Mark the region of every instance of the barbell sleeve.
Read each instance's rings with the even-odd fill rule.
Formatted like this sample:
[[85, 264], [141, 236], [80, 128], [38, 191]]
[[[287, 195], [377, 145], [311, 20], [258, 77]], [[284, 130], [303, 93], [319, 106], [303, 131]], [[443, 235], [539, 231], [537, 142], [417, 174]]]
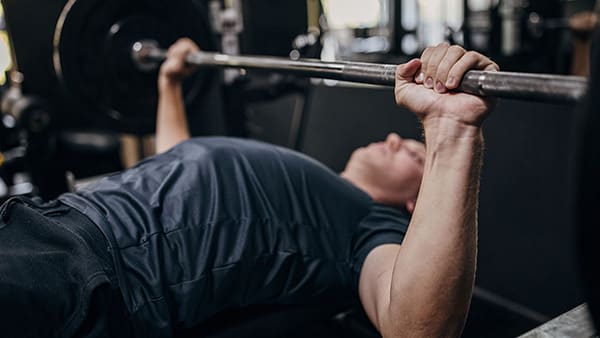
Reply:
[[[353, 62], [329, 62], [313, 59], [305, 59], [293, 60], [281, 57], [229, 55], [211, 52], [198, 52], [187, 55], [186, 62], [203, 67], [237, 68], [256, 69], [319, 78], [387, 86], [395, 86], [396, 65]], [[566, 104], [580, 101], [586, 93], [587, 81], [584, 77], [560, 75], [507, 72], [495, 72], [471, 70], [466, 73], [457, 91], [475, 95], [542, 102], [562, 103]], [[157, 47], [155, 42], [140, 41], [134, 44], [132, 50], [132, 56], [136, 64], [142, 69], [150, 69], [166, 59], [166, 51]]]

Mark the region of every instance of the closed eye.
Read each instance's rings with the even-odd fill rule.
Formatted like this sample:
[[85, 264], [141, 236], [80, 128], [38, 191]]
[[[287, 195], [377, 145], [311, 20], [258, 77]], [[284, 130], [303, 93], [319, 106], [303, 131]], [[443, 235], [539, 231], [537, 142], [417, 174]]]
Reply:
[[424, 163], [424, 160], [419, 154], [414, 151], [406, 149], [410, 157], [414, 159], [415, 161], [421, 165], [425, 164]]

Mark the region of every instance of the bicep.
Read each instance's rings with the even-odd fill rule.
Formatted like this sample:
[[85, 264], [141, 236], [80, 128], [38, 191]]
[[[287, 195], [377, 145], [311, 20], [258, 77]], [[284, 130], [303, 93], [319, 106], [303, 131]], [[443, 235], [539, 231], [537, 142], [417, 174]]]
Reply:
[[368, 254], [364, 262], [360, 273], [359, 286], [359, 294], [362, 305], [369, 318], [376, 328], [381, 332], [381, 323], [384, 322], [382, 316], [387, 315], [390, 301], [390, 297], [392, 277], [396, 258], [400, 250], [400, 244], [384, 244], [376, 247]]

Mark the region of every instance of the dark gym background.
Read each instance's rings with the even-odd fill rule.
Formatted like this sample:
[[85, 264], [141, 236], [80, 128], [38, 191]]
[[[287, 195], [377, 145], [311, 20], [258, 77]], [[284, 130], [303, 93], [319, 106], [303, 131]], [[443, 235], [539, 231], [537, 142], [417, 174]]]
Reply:
[[[571, 198], [574, 137], [574, 107], [501, 100], [485, 127], [486, 151], [481, 187], [479, 222], [479, 251], [477, 286], [481, 291], [475, 295], [464, 337], [514, 337], [584, 302], [576, 266], [573, 209]], [[273, 100], [250, 104], [247, 111], [249, 137], [285, 146], [297, 148], [321, 161], [334, 170], [340, 172], [353, 149], [384, 138], [389, 132], [394, 131], [405, 137], [420, 139], [419, 126], [412, 114], [395, 106], [392, 89], [341, 84], [333, 87], [317, 83], [309, 86], [306, 97], [296, 94], [284, 95]], [[40, 95], [62, 98], [52, 73], [51, 57], [47, 46], [52, 38], [53, 25], [65, 0], [2, 0], [6, 10], [23, 11], [30, 5], [28, 24], [16, 27], [13, 33], [26, 38], [15, 40], [15, 49], [30, 56], [20, 58], [20, 67], [34, 79], [26, 83], [25, 89]], [[285, 55], [290, 48], [293, 37], [304, 32], [306, 25], [306, 15], [300, 1], [250, 0], [245, 2], [247, 10], [246, 31], [242, 45], [247, 53]], [[536, 71], [566, 73], [569, 57], [568, 43], [562, 31], [528, 44], [525, 51], [516, 57], [496, 57], [503, 70]], [[214, 102], [208, 107], [194, 106], [193, 135], [223, 134], [224, 130], [221, 105], [216, 98], [220, 91], [216, 90], [208, 96]], [[593, 5], [593, 1], [569, 1], [530, 0], [531, 6], [544, 15], [562, 16]], [[297, 125], [299, 113], [303, 113], [303, 124]], [[489, 52], [498, 52], [493, 44]]]

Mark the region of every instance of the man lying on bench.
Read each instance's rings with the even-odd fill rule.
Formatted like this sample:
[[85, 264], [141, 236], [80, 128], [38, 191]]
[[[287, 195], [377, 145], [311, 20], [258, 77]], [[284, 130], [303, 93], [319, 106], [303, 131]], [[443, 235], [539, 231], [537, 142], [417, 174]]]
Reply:
[[469, 69], [496, 70], [498, 66], [485, 56], [445, 44], [427, 49], [421, 57], [397, 67], [396, 102], [415, 112], [422, 123], [427, 146], [391, 133], [386, 140], [356, 150], [340, 176], [304, 155], [283, 148], [254, 141], [219, 137], [190, 139], [181, 94], [181, 80], [194, 70], [183, 63], [184, 55], [198, 48], [186, 38], [172, 46], [159, 78], [160, 95], [157, 122], [157, 149], [161, 152], [126, 171], [108, 177], [47, 204], [36, 199], [14, 198], [2, 205], [0, 228], [0, 325], [3, 337], [169, 337], [196, 325], [222, 310], [256, 304], [290, 304], [361, 303], [372, 323], [384, 337], [459, 336], [469, 307], [476, 263], [478, 189], [483, 147], [482, 124], [490, 111], [490, 101], [466, 94], [451, 92]]

